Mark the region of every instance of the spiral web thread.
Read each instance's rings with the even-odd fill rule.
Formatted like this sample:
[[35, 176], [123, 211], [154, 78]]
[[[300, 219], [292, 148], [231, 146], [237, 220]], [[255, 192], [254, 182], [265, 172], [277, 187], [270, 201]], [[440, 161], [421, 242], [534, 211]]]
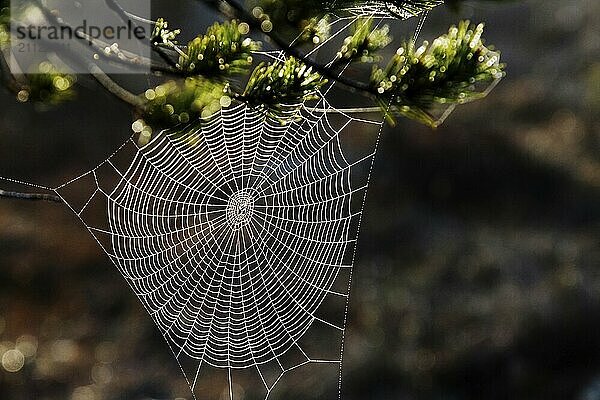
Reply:
[[[333, 108], [325, 99], [329, 86], [315, 106], [300, 105], [297, 114], [285, 124], [265, 110], [235, 102], [212, 117], [157, 134], [146, 146], [140, 146], [133, 136], [98, 167], [56, 188], [32, 185], [55, 192], [81, 220], [113, 262], [151, 316], [179, 364], [195, 399], [228, 400], [284, 398], [312, 394], [311, 398], [329, 400], [341, 397], [341, 372], [349, 297], [356, 244], [369, 180], [383, 122], [353, 117]], [[333, 19], [334, 39], [350, 27], [360, 16]], [[275, 59], [283, 59], [282, 51], [260, 53]], [[417, 27], [417, 36], [426, 16], [425, 12]], [[323, 42], [308, 55], [312, 55], [325, 46]], [[387, 14], [378, 22], [395, 17]], [[29, 183], [7, 179], [20, 185]]]

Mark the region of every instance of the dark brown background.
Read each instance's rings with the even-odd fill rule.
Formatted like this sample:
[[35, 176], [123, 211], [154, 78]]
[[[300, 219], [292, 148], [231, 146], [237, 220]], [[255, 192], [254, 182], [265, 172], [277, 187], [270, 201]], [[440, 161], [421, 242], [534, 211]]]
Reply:
[[[470, 3], [457, 13], [440, 8], [428, 20], [422, 37], [436, 36], [461, 17], [487, 21], [487, 40], [503, 50], [503, 59], [509, 64], [507, 77], [486, 101], [462, 107], [436, 132], [405, 120], [385, 131], [376, 163], [358, 251], [345, 363], [344, 400], [458, 399], [600, 399], [600, 58], [600, 3], [596, 0], [538, 0], [497, 5], [493, 2]], [[20, 342], [37, 342], [37, 350], [18, 374], [0, 370], [0, 399], [13, 400], [125, 400], [190, 398], [184, 380], [162, 339], [121, 277], [74, 216], [64, 206], [3, 200], [0, 204], [0, 354]], [[0, 91], [0, 174], [52, 185], [95, 165], [130, 134], [130, 111], [86, 81], [77, 101], [44, 113], [29, 105], [17, 105], [9, 93]], [[178, 24], [186, 20], [185, 2], [164, 11], [158, 5], [154, 10]]]

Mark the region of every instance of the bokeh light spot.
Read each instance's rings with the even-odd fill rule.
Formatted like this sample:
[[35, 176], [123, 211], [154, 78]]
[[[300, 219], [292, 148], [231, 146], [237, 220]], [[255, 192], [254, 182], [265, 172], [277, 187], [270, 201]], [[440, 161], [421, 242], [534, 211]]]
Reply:
[[14, 373], [19, 371], [24, 367], [25, 358], [23, 354], [19, 350], [15, 349], [12, 349], [5, 352], [2, 357], [2, 367], [8, 372]]

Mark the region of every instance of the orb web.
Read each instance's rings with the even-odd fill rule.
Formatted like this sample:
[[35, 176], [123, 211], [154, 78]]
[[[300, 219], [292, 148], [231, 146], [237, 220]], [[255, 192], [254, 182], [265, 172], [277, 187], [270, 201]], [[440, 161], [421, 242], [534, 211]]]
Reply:
[[[108, 213], [112, 236], [113, 260], [129, 281], [161, 330], [178, 352], [216, 367], [240, 368], [267, 362], [287, 351], [302, 335], [316, 318], [315, 312], [327, 294], [346, 296], [332, 291], [332, 286], [343, 264], [343, 255], [354, 239], [350, 234], [352, 190], [349, 171], [351, 166], [344, 158], [334, 129], [325, 123], [322, 116], [310, 116], [287, 127], [267, 117], [266, 112], [240, 105], [225, 109], [214, 119], [184, 132], [165, 132], [140, 150], [114, 190], [109, 194]], [[242, 129], [245, 120], [262, 121], [263, 129], [248, 125]], [[289, 129], [296, 134], [285, 135]]]
[[[162, 132], [141, 148], [133, 137], [99, 167], [55, 189], [89, 229], [132, 288], [166, 340], [179, 363], [196, 398], [241, 400], [240, 389], [251, 398], [277, 398], [277, 384], [284, 379], [292, 387], [306, 378], [286, 378], [293, 371], [301, 376], [316, 368], [319, 379], [329, 376], [332, 393], [321, 398], [337, 398], [348, 294], [357, 234], [381, 122], [353, 118], [333, 109], [322, 99], [316, 107], [299, 106], [298, 114], [284, 122], [263, 109], [236, 102], [210, 118]], [[348, 133], [361, 132], [360, 140]], [[88, 192], [78, 200], [75, 193]], [[212, 393], [215, 387], [225, 392]]]
[[[374, 158], [383, 122], [357, 118], [335, 109], [325, 99], [333, 83], [311, 107], [301, 103], [296, 114], [284, 123], [265, 109], [234, 102], [213, 116], [160, 133], [143, 147], [132, 137], [99, 166], [58, 187], [45, 189], [54, 191], [81, 220], [107, 254], [151, 316], [179, 364], [195, 399], [226, 400], [291, 398], [309, 394], [314, 398], [329, 400], [341, 397], [341, 371], [349, 296], [357, 237]], [[370, 15], [383, 19], [398, 18], [383, 1], [376, 8], [350, 11], [351, 17], [332, 18], [331, 27], [338, 40], [361, 16]], [[280, 50], [259, 53], [279, 61], [286, 56]], [[325, 49], [325, 40], [306, 55], [311, 56]], [[422, 14], [415, 31], [417, 37], [427, 13]]]
[[233, 230], [237, 230], [249, 224], [252, 220], [254, 209], [254, 198], [252, 190], [240, 190], [230, 196], [228, 202], [226, 209], [226, 218], [229, 225]]

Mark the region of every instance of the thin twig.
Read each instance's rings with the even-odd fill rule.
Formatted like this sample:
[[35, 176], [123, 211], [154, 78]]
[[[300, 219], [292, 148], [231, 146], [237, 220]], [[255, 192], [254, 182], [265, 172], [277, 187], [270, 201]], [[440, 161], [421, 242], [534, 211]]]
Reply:
[[89, 69], [91, 74], [95, 79], [99, 83], [108, 91], [119, 99], [136, 108], [142, 110], [145, 106], [145, 102], [141, 97], [134, 94], [118, 84], [113, 80], [99, 67], [93, 63], [89, 63]]
[[49, 194], [35, 193], [26, 193], [10, 191], [5, 191], [0, 188], [0, 198], [8, 198], [20, 200], [37, 201], [42, 201], [58, 203], [63, 203], [63, 200], [58, 196]]
[[[131, 19], [127, 13], [122, 7], [116, 0], [105, 0], [105, 2], [109, 8], [115, 12], [124, 23], [131, 23], [134, 28], [138, 27], [137, 23]], [[151, 46], [151, 49], [156, 53], [172, 68], [177, 69], [177, 63], [172, 59], [169, 56], [162, 48], [155, 46]]]
[[[118, 84], [113, 80], [96, 64], [92, 62], [87, 62], [86, 66], [92, 77], [108, 91], [120, 100], [124, 101], [129, 105], [138, 109], [143, 109], [145, 105], [144, 101], [139, 97]], [[79, 52], [74, 51], [68, 46], [62, 46], [50, 41], [44, 41], [45, 44], [59, 52], [64, 56], [82, 62], [82, 60]], [[0, 66], [7, 63], [3, 55], [0, 52]], [[6, 73], [16, 80], [16, 79], [9, 70]], [[18, 87], [16, 91], [20, 90]]]
[[[124, 51], [122, 52], [128, 57], [122, 58], [109, 56], [104, 51], [107, 44], [99, 41], [84, 33], [80, 32], [73, 36], [81, 43], [89, 44], [95, 51], [97, 56], [109, 62], [139, 68], [149, 68], [154, 71], [181, 77], [182, 72], [170, 65], [158, 65], [150, 60], [143, 57], [141, 55]], [[36, 0], [36, 5], [42, 12], [47, 20], [60, 27], [68, 30], [74, 32], [73, 27], [67, 23], [58, 19], [40, 0]]]
[[250, 13], [243, 7], [232, 0], [198, 0], [219, 12], [224, 12], [220, 6], [219, 8], [219, 3], [228, 6], [236, 18], [240, 19], [249, 24], [252, 28], [265, 34], [287, 54], [300, 60], [308, 66], [325, 77], [335, 81], [355, 91], [358, 91], [371, 98], [377, 98], [377, 92], [369, 85], [362, 82], [354, 81], [347, 78], [342, 75], [335, 74], [331, 69], [319, 63], [315, 62], [296, 48], [289, 45], [287, 41], [277, 35], [273, 32], [264, 32], [261, 27], [261, 23]]
[[0, 74], [2, 78], [8, 89], [16, 93], [17, 93], [21, 90], [21, 86], [19, 82], [16, 78], [11, 72], [10, 67], [3, 53], [0, 50]]

